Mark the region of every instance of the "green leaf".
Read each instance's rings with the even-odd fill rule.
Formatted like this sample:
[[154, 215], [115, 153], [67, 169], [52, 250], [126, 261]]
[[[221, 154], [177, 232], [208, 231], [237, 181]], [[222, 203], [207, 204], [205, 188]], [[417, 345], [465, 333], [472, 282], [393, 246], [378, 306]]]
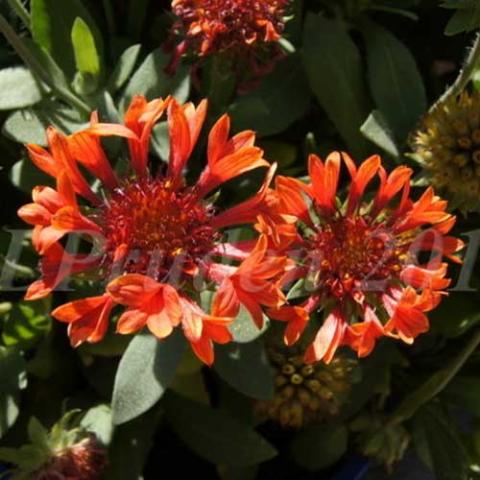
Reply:
[[298, 152], [297, 146], [293, 144], [277, 140], [266, 140], [259, 142], [259, 147], [265, 151], [264, 157], [268, 159], [273, 159], [279, 166], [280, 171], [284, 171], [290, 168], [297, 168], [295, 162], [297, 158]]
[[0, 346], [0, 439], [16, 421], [19, 413], [20, 390], [27, 386], [26, 365], [25, 361], [22, 355], [16, 350]]
[[469, 338], [468, 341], [456, 355], [448, 360], [442, 368], [433, 374], [418, 387], [407, 394], [394, 411], [390, 418], [391, 423], [401, 423], [411, 418], [421, 407], [425, 405], [444, 390], [453, 379], [480, 344], [480, 330], [476, 330]]
[[153, 443], [153, 438], [157, 429], [158, 423], [162, 413], [160, 409], [155, 408], [143, 415], [127, 423], [121, 425], [115, 428], [114, 437], [109, 449], [109, 464], [104, 476], [106, 480], [143, 480], [142, 473], [146, 459]]
[[93, 38], [88, 30], [88, 26], [80, 18], [76, 18], [72, 32], [72, 40], [73, 44], [77, 70], [72, 85], [76, 92], [81, 95], [92, 95], [98, 90], [100, 71], [100, 62], [96, 50]]
[[165, 399], [168, 419], [177, 435], [198, 455], [214, 463], [231, 466], [243, 467], [257, 464], [272, 458], [278, 453], [267, 441], [251, 428], [242, 424], [222, 411], [194, 402], [170, 393]]
[[18, 392], [14, 394], [10, 394], [0, 393], [0, 438], [2, 438], [7, 431], [13, 426], [17, 419], [19, 414], [19, 396]]
[[365, 137], [377, 146], [381, 148], [386, 152], [393, 157], [398, 158], [399, 154], [399, 151], [392, 133], [384, 117], [380, 111], [374, 109], [371, 113], [363, 125], [362, 125], [360, 130]]
[[70, 76], [74, 74], [75, 70], [74, 51], [73, 53], [71, 34], [73, 25], [77, 17], [81, 18], [88, 26], [93, 35], [97, 49], [101, 54], [103, 47], [103, 43], [101, 35], [99, 31], [96, 27], [91, 16], [80, 0], [63, 0], [59, 3], [58, 0], [32, 0], [31, 5], [31, 17], [33, 38], [37, 44], [46, 50], [58, 64], [65, 74]]
[[100, 76], [101, 70], [100, 60], [95, 43], [94, 37], [87, 24], [80, 17], [75, 19], [72, 29], [71, 35], [77, 71], [84, 77], [84, 82], [91, 81], [95, 81]]
[[258, 466], [239, 467], [235, 467], [219, 466], [218, 469], [222, 480], [256, 480], [258, 477]]
[[86, 125], [78, 112], [69, 108], [54, 102], [48, 101], [44, 101], [31, 108], [14, 112], [8, 117], [3, 126], [2, 132], [11, 139], [20, 143], [34, 143], [44, 146], [47, 144], [45, 133], [47, 127], [52, 125], [67, 134], [71, 133], [80, 129]]
[[[34, 111], [30, 109], [26, 109], [13, 112], [6, 120], [2, 128], [2, 133], [10, 139], [22, 144], [31, 143], [37, 144], [45, 147], [47, 143], [45, 129], [43, 123], [38, 117]], [[20, 172], [23, 170], [25, 163], [17, 162], [17, 168]]]
[[35, 79], [29, 70], [24, 67], [13, 67], [0, 70], [0, 110], [6, 110], [22, 108], [32, 105], [41, 100], [42, 94]]
[[357, 415], [373, 397], [379, 394], [384, 397], [390, 394], [391, 370], [397, 365], [405, 368], [405, 362], [396, 345], [392, 342], [387, 341], [380, 341], [370, 356], [359, 360], [360, 376], [360, 381], [353, 383], [349, 392], [348, 400], [341, 410], [341, 419], [350, 419]]
[[309, 12], [306, 19], [303, 44], [304, 48], [303, 58], [308, 78], [312, 89], [318, 101], [334, 124], [354, 155], [362, 155], [367, 147], [366, 141], [360, 133], [360, 128], [371, 111], [368, 100], [368, 94], [364, 80], [361, 56], [355, 44], [348, 34], [344, 25], [336, 20], [328, 19]]
[[165, 120], [164, 122], [160, 122], [155, 125], [152, 131], [152, 142], [151, 144], [154, 151], [161, 160], [167, 162], [169, 157], [170, 151], [170, 138], [169, 133], [168, 124]]
[[38, 447], [43, 448], [48, 451], [49, 447], [49, 433], [47, 429], [41, 424], [37, 418], [33, 417], [29, 420], [28, 427], [28, 436], [31, 443]]
[[63, 73], [60, 69], [46, 52], [31, 40], [21, 38], [0, 13], [0, 29], [14, 50], [30, 69], [35, 76], [54, 91], [56, 96], [73, 106], [85, 115], [89, 114], [91, 109], [85, 102], [73, 93], [65, 82], [61, 82], [65, 80]]
[[139, 334], [131, 342], [121, 360], [116, 374], [112, 401], [113, 421], [116, 425], [124, 423], [137, 417], [148, 410], [157, 403], [174, 377], [176, 369], [181, 359], [185, 345], [181, 332], [177, 331], [161, 342], [151, 334]]
[[144, 61], [133, 75], [128, 84], [123, 95], [121, 104], [124, 111], [135, 94], [145, 95], [149, 99], [173, 95], [180, 102], [184, 102], [188, 98], [190, 90], [190, 73], [188, 68], [183, 66], [179, 67], [173, 76], [166, 74], [165, 69], [170, 60], [169, 55], [163, 52], [163, 48], [159, 48], [148, 55]]
[[205, 59], [202, 68], [202, 78], [201, 95], [209, 100], [209, 105], [210, 115], [216, 118], [224, 113], [234, 99], [237, 87], [236, 77], [233, 72], [234, 68], [232, 59], [225, 55], [222, 54], [218, 55], [213, 55]]
[[310, 105], [311, 97], [307, 80], [298, 55], [290, 55], [287, 59], [279, 62], [273, 72], [263, 78], [258, 88], [251, 92], [238, 98], [230, 107], [230, 112], [234, 127], [237, 130], [253, 129], [261, 136], [273, 135], [282, 131], [289, 127], [292, 123], [303, 115]]
[[0, 393], [5, 394], [10, 394], [26, 387], [27, 382], [26, 375], [26, 364], [24, 358], [17, 350], [0, 346]]
[[297, 434], [291, 445], [291, 453], [295, 461], [301, 466], [309, 470], [314, 471], [320, 470], [329, 466], [337, 462], [345, 453], [347, 449], [348, 439], [348, 431], [345, 425], [316, 425], [305, 430]]
[[180, 395], [198, 402], [208, 404], [209, 402], [209, 396], [206, 389], [204, 376], [202, 371], [199, 368], [197, 371], [187, 374], [180, 374], [179, 371], [170, 385], [169, 388]]
[[470, 462], [468, 454], [457, 429], [447, 410], [440, 405], [436, 404], [430, 404], [419, 411], [412, 420], [412, 432], [414, 445], [419, 455], [424, 461], [434, 472], [438, 480], [465, 480], [467, 477], [468, 466]]
[[477, 417], [480, 417], [480, 379], [472, 376], [461, 376], [453, 379], [451, 383], [446, 388], [442, 394], [442, 398], [444, 398], [450, 402], [461, 407]]
[[141, 48], [141, 44], [136, 44], [126, 49], [122, 54], [112, 74], [108, 83], [108, 89], [113, 92], [120, 90], [127, 81], [130, 78], [139, 56]]
[[220, 376], [235, 389], [250, 397], [260, 399], [269, 399], [273, 397], [274, 393], [273, 371], [266, 355], [262, 340], [258, 340], [244, 344], [232, 343], [225, 345], [220, 345], [216, 347], [214, 368]]
[[472, 76], [472, 82], [474, 87], [476, 91], [480, 91], [480, 70], [478, 67], [474, 72]]
[[397, 138], [403, 142], [410, 131], [427, 108], [426, 94], [422, 78], [419, 72], [414, 58], [408, 49], [393, 35], [387, 30], [371, 21], [365, 21], [362, 29], [366, 43], [369, 85], [376, 104], [395, 133]]
[[30, 39], [24, 39], [23, 41], [26, 47], [32, 56], [41, 66], [44, 71], [44, 75], [48, 77], [53, 85], [60, 89], [70, 91], [70, 86], [64, 73], [49, 53]]
[[469, 292], [461, 292], [459, 291], [447, 298], [429, 315], [431, 320], [432, 331], [448, 338], [455, 338], [464, 334], [480, 322], [480, 312], [478, 308], [478, 300]]
[[450, 36], [465, 32], [470, 32], [480, 27], [480, 4], [475, 0], [445, 0], [442, 4], [443, 8], [457, 9], [445, 28], [445, 34]]
[[106, 446], [110, 444], [113, 434], [112, 411], [109, 405], [102, 404], [88, 410], [88, 411], [82, 419], [80, 425], [88, 431], [94, 433], [102, 444]]
[[24, 445], [17, 449], [4, 448], [0, 449], [0, 459], [16, 465], [19, 467], [19, 472], [15, 472], [15, 474], [12, 478], [12, 480], [30, 480], [33, 476], [32, 474], [42, 466], [49, 458], [44, 449], [28, 444], [30, 445]]
[[40, 185], [53, 186], [54, 180], [46, 174], [35, 167], [32, 163], [30, 159], [23, 159], [14, 164], [9, 173], [10, 182], [18, 188], [26, 193], [31, 194], [33, 187]]
[[[268, 328], [270, 321], [266, 315], [263, 316], [263, 325], [261, 329], [257, 327], [250, 313], [241, 305], [239, 313], [233, 323], [229, 325], [229, 329], [233, 337], [234, 342], [241, 343], [248, 343], [253, 341], [262, 335]], [[201, 302], [202, 308], [206, 311], [210, 311], [214, 293], [210, 291], [204, 291], [201, 295]], [[247, 239], [242, 237], [242, 232], [245, 231], [240, 229], [236, 232], [232, 232], [230, 239], [231, 242], [235, 242]]]
[[239, 312], [239, 313], [234, 322], [228, 327], [233, 336], [233, 340], [238, 343], [248, 343], [259, 337], [268, 329], [269, 319], [264, 314], [263, 322], [263, 326], [260, 330], [256, 325], [250, 313], [242, 305]]
[[[22, 302], [16, 303], [6, 316], [3, 327], [2, 336], [3, 343], [8, 346], [17, 346], [25, 350], [32, 347], [39, 339], [49, 331], [51, 324], [51, 320], [46, 311], [49, 307], [50, 301], [39, 301], [37, 302]], [[33, 171], [33, 166], [29, 168]]]

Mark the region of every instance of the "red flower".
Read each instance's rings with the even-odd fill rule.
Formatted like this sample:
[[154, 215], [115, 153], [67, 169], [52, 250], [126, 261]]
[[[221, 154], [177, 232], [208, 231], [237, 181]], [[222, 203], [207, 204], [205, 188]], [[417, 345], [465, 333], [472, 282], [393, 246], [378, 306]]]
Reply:
[[[442, 261], [443, 256], [459, 262], [454, 254], [464, 246], [460, 240], [446, 235], [455, 223], [455, 217], [446, 212], [447, 203], [435, 196], [432, 189], [427, 189], [418, 201], [414, 202], [409, 198], [411, 169], [400, 166], [387, 175], [378, 156], [369, 158], [357, 168], [347, 154], [332, 153], [324, 163], [313, 154], [308, 161], [311, 184], [304, 184], [294, 179], [279, 177], [269, 205], [269, 212], [262, 212], [262, 218], [284, 224], [269, 241], [285, 250], [290, 249], [298, 265], [289, 271], [286, 280], [305, 279], [305, 288], [310, 295], [302, 305], [283, 307], [269, 312], [273, 318], [288, 322], [284, 340], [289, 344], [294, 343], [304, 331], [311, 312], [324, 310], [325, 319], [306, 355], [306, 360], [311, 362], [322, 359], [329, 363], [340, 345], [349, 345], [362, 357], [368, 355], [373, 349], [378, 338], [387, 335], [411, 343], [420, 334], [428, 330], [429, 324], [425, 313], [437, 306], [450, 282], [446, 277], [447, 264]], [[351, 177], [350, 187], [345, 203], [337, 197], [342, 157]], [[380, 185], [372, 201], [365, 194], [365, 190], [375, 177], [379, 179]], [[294, 236], [291, 231], [291, 215], [302, 225]], [[429, 254], [429, 261], [422, 265], [419, 253]], [[264, 223], [260, 222], [257, 228], [264, 232]]]
[[[219, 264], [220, 258], [242, 247], [222, 242], [224, 230], [234, 225], [254, 222], [263, 202], [274, 171], [271, 167], [263, 185], [255, 196], [223, 212], [214, 210], [210, 194], [223, 183], [253, 169], [270, 166], [263, 158], [262, 150], [254, 146], [255, 134], [248, 130], [229, 138], [230, 120], [225, 114], [213, 127], [208, 138], [207, 165], [194, 186], [188, 186], [182, 173], [199, 137], [206, 113], [207, 103], [179, 105], [174, 99], [146, 101], [144, 97], [135, 97], [125, 115], [125, 126], [99, 123], [96, 114], [92, 115], [90, 127], [67, 137], [52, 128], [48, 130], [49, 151], [34, 145], [27, 146], [33, 161], [39, 168], [57, 179], [57, 188], [37, 187], [32, 194], [34, 202], [21, 208], [18, 214], [34, 227], [33, 245], [42, 256], [42, 278], [30, 287], [27, 297], [33, 299], [48, 295], [63, 279], [84, 271], [106, 282], [105, 292], [98, 296], [74, 301], [55, 309], [53, 316], [69, 325], [69, 334], [73, 345], [101, 340], [108, 328], [110, 312], [116, 304], [126, 307], [117, 324], [117, 332], [128, 335], [146, 327], [161, 340], [180, 324], [196, 355], [210, 365], [213, 361], [213, 342], [224, 343], [232, 339], [227, 327], [239, 311], [230, 304], [215, 303], [213, 315], [204, 312], [196, 302], [196, 291], [216, 282], [233, 297], [246, 306], [257, 323], [262, 306], [279, 307], [285, 299], [275, 283], [280, 280], [286, 259], [271, 259], [261, 244], [244, 263], [252, 244], [229, 267]], [[167, 110], [171, 149], [168, 165], [153, 174], [149, 169], [148, 147], [153, 126]], [[101, 145], [101, 136], [125, 137], [128, 142], [132, 171], [120, 179], [113, 170]], [[92, 253], [88, 255], [66, 254], [58, 241], [72, 232], [81, 235], [92, 243]], [[94, 193], [82, 173], [80, 165], [101, 181], [103, 192]]]
[[186, 31], [187, 43], [195, 49], [199, 55], [204, 55], [214, 52], [245, 49], [258, 42], [273, 42], [279, 39], [284, 27], [283, 19], [288, 0], [172, 0], [172, 11], [179, 19], [180, 26]]
[[105, 448], [100, 444], [92, 433], [85, 438], [77, 443], [63, 448], [54, 453], [45, 465], [39, 470], [32, 473], [30, 478], [34, 480], [54, 480], [58, 479], [97, 480], [101, 478], [107, 465], [107, 457]]

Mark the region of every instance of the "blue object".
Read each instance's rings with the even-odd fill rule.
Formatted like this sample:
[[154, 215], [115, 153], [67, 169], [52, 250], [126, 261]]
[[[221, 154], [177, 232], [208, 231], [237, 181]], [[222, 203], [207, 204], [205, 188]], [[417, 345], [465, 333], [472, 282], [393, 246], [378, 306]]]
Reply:
[[358, 456], [356, 455], [351, 457], [345, 465], [341, 468], [339, 472], [334, 475], [330, 480], [363, 480], [370, 468], [370, 461], [364, 457]]
[[0, 476], [1, 480], [9, 480], [11, 477], [11, 475], [7, 475], [5, 476], [1, 474], [3, 474], [9, 470], [9, 468], [8, 468], [2, 464], [0, 464]]

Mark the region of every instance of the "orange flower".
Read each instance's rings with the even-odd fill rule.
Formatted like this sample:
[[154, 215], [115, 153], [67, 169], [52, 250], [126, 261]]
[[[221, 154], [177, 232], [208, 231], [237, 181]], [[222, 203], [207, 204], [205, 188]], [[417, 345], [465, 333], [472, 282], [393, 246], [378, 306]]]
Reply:
[[[412, 171], [402, 165], [387, 175], [378, 156], [370, 157], [357, 168], [349, 156], [344, 153], [332, 153], [324, 162], [313, 154], [309, 160], [310, 184], [304, 184], [294, 179], [279, 177], [266, 215], [283, 223], [284, 233], [291, 222], [286, 220], [293, 215], [303, 227], [298, 229], [296, 237], [291, 234], [270, 240], [295, 257], [298, 264], [286, 275], [288, 280], [304, 279], [307, 298], [302, 304], [270, 310], [271, 317], [288, 323], [284, 338], [289, 345], [298, 340], [307, 325], [309, 313], [324, 310], [325, 319], [306, 355], [306, 360], [311, 362], [322, 359], [329, 363], [340, 345], [349, 345], [362, 357], [368, 355], [373, 349], [378, 338], [387, 335], [409, 343], [430, 327], [425, 313], [437, 306], [450, 282], [446, 277], [447, 266], [442, 257], [460, 262], [454, 254], [464, 247], [462, 241], [447, 235], [455, 223], [455, 217], [446, 212], [447, 203], [437, 197], [429, 187], [416, 203], [410, 199], [410, 179]], [[351, 183], [346, 200], [342, 202], [337, 196], [342, 158], [351, 177]], [[372, 201], [364, 193], [376, 176], [379, 180], [379, 187]], [[420, 263], [427, 252], [430, 258], [426, 264]]]
[[[271, 259], [264, 248], [255, 250], [247, 260], [241, 262], [254, 247], [223, 243], [223, 232], [231, 226], [254, 222], [263, 202], [276, 166], [270, 167], [264, 183], [256, 195], [224, 212], [214, 210], [210, 194], [223, 183], [253, 169], [270, 165], [263, 158], [263, 151], [255, 146], [255, 132], [246, 131], [229, 138], [230, 120], [225, 114], [213, 127], [208, 140], [207, 165], [194, 186], [188, 186], [182, 173], [198, 140], [206, 115], [207, 103], [179, 105], [174, 99], [146, 101], [145, 97], [135, 97], [125, 115], [125, 125], [101, 124], [93, 113], [89, 127], [68, 137], [52, 128], [48, 130], [49, 150], [30, 144], [28, 148], [33, 161], [39, 168], [57, 179], [57, 188], [38, 187], [33, 190], [33, 202], [19, 209], [19, 215], [34, 227], [33, 245], [42, 256], [42, 277], [29, 288], [27, 298], [40, 298], [48, 294], [65, 278], [85, 271], [106, 282], [104, 294], [74, 301], [55, 309], [53, 316], [69, 325], [69, 334], [73, 345], [101, 340], [108, 328], [110, 312], [116, 304], [126, 307], [117, 324], [117, 331], [122, 334], [134, 333], [145, 327], [162, 340], [177, 326], [181, 326], [195, 353], [207, 364], [213, 363], [213, 342], [224, 343], [232, 339], [227, 327], [236, 315], [235, 308], [216, 303], [213, 315], [204, 312], [196, 302], [195, 290], [205, 289], [206, 281], [224, 285], [231, 283], [230, 295], [235, 295], [251, 310], [253, 319], [258, 322], [260, 306], [277, 307], [283, 303], [283, 294], [270, 280], [279, 281], [286, 259]], [[168, 112], [168, 125], [170, 137], [170, 157], [165, 169], [158, 167], [155, 174], [150, 171], [148, 150], [152, 129], [164, 112]], [[132, 171], [120, 179], [115, 173], [100, 142], [103, 136], [123, 137], [128, 141]], [[92, 243], [92, 253], [88, 255], [73, 255], [65, 252], [58, 241], [68, 234], [81, 235]], [[80, 165], [101, 181], [103, 191], [94, 193], [83, 175]], [[220, 263], [221, 258], [239, 250], [243, 253], [228, 267]], [[252, 284], [255, 288], [250, 291], [243, 286]]]
[[177, 28], [182, 27], [186, 32], [187, 42], [196, 50], [199, 55], [205, 55], [215, 51], [237, 50], [249, 47], [258, 42], [272, 42], [278, 40], [284, 27], [283, 18], [288, 0], [172, 0], [172, 12], [180, 19]]

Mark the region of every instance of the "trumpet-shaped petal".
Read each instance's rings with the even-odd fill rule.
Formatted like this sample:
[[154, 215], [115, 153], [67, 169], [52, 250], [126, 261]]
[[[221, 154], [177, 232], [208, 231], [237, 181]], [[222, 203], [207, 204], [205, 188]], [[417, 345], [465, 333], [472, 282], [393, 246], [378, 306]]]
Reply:
[[[288, 252], [298, 264], [286, 271], [283, 282], [302, 279], [309, 288], [303, 293], [307, 299], [300, 304], [285, 305], [279, 310], [270, 310], [271, 317], [288, 322], [285, 334], [287, 344], [297, 341], [302, 333], [307, 321], [306, 315], [318, 309], [329, 312], [305, 356], [308, 361], [330, 361], [340, 345], [348, 345], [361, 356], [366, 356], [373, 350], [378, 339], [386, 335], [411, 343], [420, 334], [428, 330], [428, 320], [425, 313], [437, 305], [450, 282], [443, 256], [459, 263], [457, 252], [463, 248], [463, 242], [453, 237], [446, 236], [455, 223], [455, 217], [446, 211], [447, 203], [441, 199], [429, 187], [416, 202], [410, 198], [410, 179], [413, 171], [402, 165], [387, 175], [378, 156], [372, 156], [358, 167], [346, 153], [330, 154], [325, 163], [315, 156], [309, 158], [310, 185], [300, 183], [295, 179], [278, 181], [257, 227], [278, 250]], [[348, 192], [343, 202], [338, 196], [341, 160], [345, 165], [351, 178]], [[377, 176], [379, 180], [379, 187], [371, 202], [366, 192]], [[296, 229], [296, 236], [286, 227], [301, 223], [306, 228]], [[278, 232], [289, 232], [289, 240], [281, 239]], [[304, 198], [311, 198], [312, 204], [309, 209]], [[287, 217], [297, 218], [297, 222], [287, 223]], [[419, 261], [425, 257], [429, 257], [427, 264]], [[276, 229], [268, 227], [276, 221]]]
[[[37, 187], [32, 191], [33, 202], [22, 207], [17, 213], [34, 227], [31, 241], [41, 256], [41, 278], [29, 287], [26, 298], [32, 300], [46, 296], [64, 280], [86, 271], [100, 286], [105, 280], [106, 292], [100, 295], [67, 303], [54, 311], [56, 318], [68, 323], [72, 345], [100, 340], [107, 331], [109, 314], [114, 305], [123, 310], [116, 325], [118, 334], [131, 334], [146, 328], [159, 339], [167, 338], [176, 327], [181, 327], [197, 356], [210, 366], [214, 356], [213, 343], [226, 343], [232, 339], [228, 327], [243, 304], [259, 324], [263, 320], [263, 307], [276, 308], [285, 300], [278, 283], [287, 259], [278, 259], [267, 251], [267, 242], [232, 245], [223, 241], [225, 228], [232, 225], [255, 222], [263, 210], [275, 167], [271, 167], [258, 193], [226, 212], [218, 212], [212, 200], [204, 197], [223, 182], [256, 168], [270, 166], [262, 157], [262, 151], [254, 146], [255, 134], [250, 131], [241, 132], [229, 138], [229, 118], [225, 115], [211, 130], [207, 152], [208, 162], [196, 185], [188, 186], [183, 171], [198, 141], [206, 115], [207, 101], [182, 105], [170, 98], [149, 100], [136, 95], [125, 113], [125, 125], [100, 123], [96, 113], [92, 113], [90, 126], [67, 137], [52, 128], [48, 130], [49, 150], [30, 144], [28, 148], [35, 165], [57, 179], [56, 188]], [[170, 137], [170, 160], [166, 172], [149, 170], [149, 145], [152, 128], [166, 110]], [[123, 177], [116, 174], [102, 146], [101, 139], [108, 136], [123, 138], [128, 142], [132, 169]], [[204, 281], [203, 274], [213, 272], [209, 288], [220, 286], [213, 312], [204, 312], [197, 303], [195, 291]], [[82, 250], [89, 243], [92, 255], [73, 255], [65, 252], [58, 241], [71, 234], [82, 238]], [[94, 193], [80, 169], [85, 169], [99, 180], [99, 194]], [[230, 258], [231, 265], [220, 264], [221, 257]], [[78, 203], [77, 194], [86, 200]]]
[[105, 294], [100, 296], [87, 298], [67, 303], [59, 307], [52, 312], [52, 316], [58, 320], [69, 324], [69, 334], [72, 346], [76, 347], [84, 342], [96, 343], [102, 340], [105, 334], [108, 329], [110, 313], [114, 305], [110, 296]]

